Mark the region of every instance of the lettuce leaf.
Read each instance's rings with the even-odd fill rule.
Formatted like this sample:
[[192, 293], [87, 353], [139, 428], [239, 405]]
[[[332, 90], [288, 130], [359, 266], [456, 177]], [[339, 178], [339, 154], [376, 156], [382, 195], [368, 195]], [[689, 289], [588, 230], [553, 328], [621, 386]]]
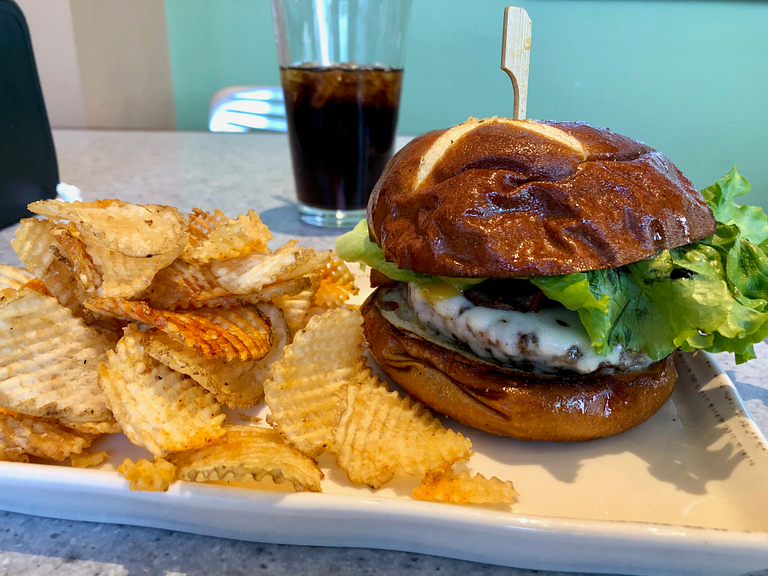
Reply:
[[457, 278], [435, 277], [431, 275], [400, 269], [393, 263], [386, 260], [382, 250], [378, 245], [370, 240], [366, 221], [363, 220], [356, 225], [354, 229], [337, 238], [335, 245], [336, 252], [341, 259], [352, 262], [356, 262], [375, 269], [396, 281], [426, 284], [434, 282], [438, 278], [462, 290], [486, 280], [484, 278], [470, 279]]
[[[768, 221], [761, 208], [736, 205], [733, 199], [748, 192], [751, 186], [734, 170], [701, 193], [711, 206], [718, 222], [715, 234], [703, 240], [678, 248], [663, 251], [652, 258], [612, 270], [599, 270], [557, 277], [530, 279], [549, 297], [578, 312], [598, 353], [605, 353], [618, 344], [636, 351], [644, 351], [655, 359], [661, 359], [677, 348], [687, 351], [702, 349], [712, 352], [732, 351], [739, 363], [755, 357], [752, 345], [768, 337]], [[596, 306], [607, 299], [608, 306]]]
[[741, 232], [742, 238], [752, 243], [760, 245], [765, 243], [768, 239], [768, 218], [760, 207], [735, 204], [735, 198], [745, 195], [751, 190], [751, 186], [747, 180], [736, 171], [736, 166], [729, 173], [717, 182], [701, 191], [702, 196], [712, 209], [716, 219], [719, 223], [737, 226]]

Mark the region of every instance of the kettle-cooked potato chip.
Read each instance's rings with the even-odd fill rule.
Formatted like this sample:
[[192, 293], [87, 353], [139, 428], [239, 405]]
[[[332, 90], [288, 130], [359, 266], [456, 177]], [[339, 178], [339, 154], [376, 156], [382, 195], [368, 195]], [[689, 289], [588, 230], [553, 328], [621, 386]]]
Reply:
[[316, 291], [310, 288], [297, 294], [288, 296], [276, 297], [271, 301], [282, 310], [288, 323], [291, 333], [296, 334], [300, 329], [304, 328], [307, 321], [312, 299]]
[[295, 241], [291, 241], [272, 254], [266, 254], [255, 252], [246, 256], [211, 262], [211, 269], [220, 285], [234, 294], [246, 294], [259, 291], [263, 286], [300, 277], [320, 269], [330, 260], [330, 251], [316, 253], [314, 249], [297, 247]]
[[0, 406], [34, 416], [55, 417], [68, 427], [81, 423], [114, 423], [106, 398], [99, 387], [96, 366], [104, 357], [110, 343], [52, 297], [30, 288], [22, 288], [15, 291], [3, 291], [0, 297]]
[[67, 226], [58, 225], [51, 227], [50, 234], [56, 240], [60, 252], [65, 257], [67, 265], [84, 290], [91, 294], [95, 294], [97, 289], [101, 284], [101, 273], [97, 268], [87, 250], [86, 244], [77, 237], [76, 229], [71, 225]]
[[306, 454], [314, 456], [325, 450], [335, 455], [337, 463], [352, 482], [377, 488], [389, 481], [398, 473], [408, 475], [423, 474], [436, 468], [443, 468], [471, 456], [471, 442], [460, 434], [447, 430], [418, 402], [389, 391], [378, 377], [373, 376], [365, 362], [361, 313], [357, 310], [335, 309], [311, 319], [306, 328], [298, 333], [281, 358], [273, 367], [273, 377], [265, 383], [266, 402], [272, 413], [266, 418], [292, 444]]
[[216, 210], [214, 216], [196, 208], [189, 217], [190, 243], [184, 251], [181, 257], [188, 262], [199, 264], [205, 264], [211, 261], [245, 256], [253, 252], [259, 252], [264, 253], [267, 249], [267, 241], [272, 238], [272, 234], [261, 221], [258, 214], [250, 209], [247, 214], [240, 214], [236, 220], [228, 219], [221, 211]]
[[494, 476], [488, 479], [481, 474], [471, 475], [466, 469], [457, 475], [452, 469], [438, 471], [431, 471], [426, 474], [419, 487], [413, 490], [413, 496], [417, 499], [422, 500], [460, 504], [514, 503], [519, 495], [510, 481], [503, 481]]
[[21, 220], [11, 243], [19, 259], [34, 276], [41, 277], [45, 272], [55, 257], [50, 248], [56, 244], [50, 232], [55, 224], [49, 220], [33, 218], [26, 218]]
[[162, 456], [168, 451], [172, 452], [201, 447], [221, 436], [224, 432], [222, 425], [225, 418], [212, 396], [188, 377], [170, 369], [145, 353], [142, 342], [144, 336], [134, 325], [130, 325], [114, 350], [107, 353], [108, 361], [99, 365], [99, 383], [106, 393], [115, 416], [125, 434], [134, 444], [147, 448], [154, 456]]
[[319, 278], [317, 274], [313, 273], [307, 277], [311, 279], [312, 283], [308, 288], [298, 293], [275, 297], [271, 301], [282, 310], [292, 334], [296, 334], [301, 329], [305, 327], [309, 319], [308, 315], [313, 301], [319, 287]]
[[91, 444], [95, 436], [87, 434], [79, 434], [74, 431], [63, 426], [55, 419], [35, 417], [0, 408], [0, 444], [4, 445], [5, 449], [16, 449], [32, 456], [59, 461], [80, 453]]
[[82, 318], [87, 325], [93, 328], [99, 333], [108, 335], [111, 342], [115, 344], [122, 334], [122, 327], [126, 325], [124, 321], [87, 310], [83, 304], [90, 296], [76, 279], [66, 263], [66, 259], [55, 258], [40, 279], [47, 291], [59, 301], [61, 305], [71, 310], [75, 316]]
[[90, 468], [95, 467], [110, 459], [110, 455], [105, 451], [98, 451], [100, 452], [91, 453], [83, 452], [79, 454], [70, 454], [70, 462], [73, 468]]
[[89, 203], [77, 202], [65, 202], [57, 200], [36, 201], [28, 206], [30, 211], [58, 220], [67, 220], [74, 223], [81, 235], [92, 240], [95, 244], [126, 256], [137, 257], [146, 257], [171, 252], [180, 254], [188, 242], [187, 221], [177, 209], [169, 206], [153, 205], [137, 205], [115, 200], [103, 200]]
[[188, 223], [189, 243], [193, 246], [208, 236], [215, 227], [224, 223], [229, 220], [221, 210], [215, 208], [213, 213], [208, 212], [199, 208], [193, 208], [192, 211], [188, 216]]
[[9, 288], [18, 289], [25, 285], [26, 283], [35, 278], [36, 277], [26, 269], [4, 264], [0, 264], [0, 290]]
[[[74, 279], [79, 283], [84, 291], [93, 296], [130, 298], [149, 286], [155, 274], [174, 260], [183, 250], [186, 240], [185, 234], [172, 249], [143, 255], [137, 257], [114, 250], [79, 230], [75, 224], [55, 224], [50, 220], [25, 219], [17, 231], [17, 236], [13, 243], [19, 257], [33, 274], [43, 279], [54, 261], [58, 260], [70, 270]], [[140, 230], [133, 230], [134, 235], [145, 237], [151, 242], [156, 231]], [[128, 234], [116, 224], [111, 234], [124, 237]], [[45, 207], [51, 207], [46, 203], [60, 201], [44, 201]], [[156, 243], [166, 242], [155, 238]]]
[[29, 455], [24, 452], [21, 448], [16, 447], [8, 448], [0, 441], [0, 461], [9, 462], [16, 462], [25, 463], [29, 462]]
[[129, 482], [129, 486], [130, 490], [147, 491], [167, 491], [170, 484], [176, 480], [177, 467], [161, 457], [155, 457], [152, 462], [142, 458], [135, 461], [126, 458], [118, 468], [118, 472], [124, 476]]
[[390, 481], [396, 474], [417, 475], [439, 468], [449, 467], [455, 462], [468, 459], [472, 454], [470, 441], [462, 435], [446, 429], [424, 406], [407, 396], [401, 398], [398, 393], [388, 391], [374, 375], [367, 374], [365, 378], [347, 388], [346, 408], [336, 429], [335, 437], [327, 450], [335, 455], [337, 464], [354, 484], [364, 484], [375, 489]]
[[339, 307], [348, 300], [351, 295], [357, 295], [359, 290], [355, 283], [354, 277], [344, 261], [339, 258], [334, 251], [331, 255], [330, 261], [321, 269], [321, 274], [318, 289], [313, 299], [312, 305], [324, 309], [329, 309]]
[[86, 308], [119, 317], [124, 317], [151, 325], [180, 339], [187, 347], [194, 348], [208, 359], [239, 360], [259, 360], [268, 353], [272, 343], [272, 334], [269, 323], [260, 311], [254, 306], [202, 309], [179, 312], [152, 309], [146, 302], [121, 300], [112, 298], [93, 298], [85, 302]]
[[281, 359], [273, 365], [272, 377], [264, 384], [266, 401], [271, 412], [266, 418], [288, 441], [302, 452], [314, 457], [320, 454], [333, 440], [336, 428], [346, 405], [346, 387], [358, 379], [365, 369], [364, 348], [360, 314], [344, 309], [336, 309], [312, 320], [306, 329], [297, 333], [292, 343], [285, 348]]
[[157, 273], [149, 287], [135, 298], [146, 300], [151, 307], [159, 309], [170, 310], [211, 307], [230, 307], [269, 301], [276, 297], [296, 294], [311, 286], [314, 281], [312, 275], [304, 276], [263, 286], [259, 291], [243, 294], [234, 294], [220, 286], [208, 266], [198, 266], [179, 259]]
[[306, 275], [262, 286], [259, 291], [241, 295], [234, 295], [230, 298], [238, 298], [245, 303], [270, 302], [275, 298], [297, 294], [304, 290], [309, 288], [316, 282], [314, 273], [310, 273]]
[[286, 444], [282, 439], [279, 433], [271, 429], [254, 426], [226, 426], [226, 435], [214, 443], [203, 448], [169, 455], [168, 460], [178, 467], [177, 479], [202, 482], [233, 479], [239, 481], [250, 478], [258, 481], [269, 474], [277, 484], [287, 480], [293, 484], [295, 490], [321, 492], [320, 482], [323, 476], [322, 472], [311, 458]]
[[91, 242], [87, 242], [87, 252], [100, 272], [101, 278], [101, 285], [98, 290], [97, 294], [102, 297], [131, 298], [150, 286], [156, 273], [174, 261], [177, 255], [175, 251], [161, 253], [145, 257], [131, 257], [108, 249]]
[[260, 403], [264, 396], [263, 384], [270, 373], [272, 364], [281, 357], [283, 349], [290, 340], [290, 333], [280, 310], [268, 304], [259, 304], [258, 308], [269, 319], [273, 335], [272, 347], [266, 356], [256, 361], [250, 361], [207, 359], [195, 350], [187, 347], [180, 341], [156, 329], [149, 330], [144, 336], [144, 345], [146, 352], [156, 359], [174, 370], [188, 375], [213, 394], [218, 402], [225, 403], [231, 408], [244, 408]]
[[204, 300], [224, 296], [230, 296], [229, 292], [220, 287], [209, 268], [186, 262], [181, 259], [177, 259], [158, 272], [150, 285], [139, 297], [149, 303], [153, 308], [171, 310], [181, 308], [200, 307], [193, 304], [198, 298]]
[[50, 293], [64, 306], [70, 309], [78, 316], [85, 319], [92, 319], [96, 317], [92, 312], [88, 311], [83, 308], [82, 303], [90, 297], [83, 287], [77, 280], [72, 272], [66, 263], [66, 259], [62, 257], [53, 260], [46, 269], [39, 277]]

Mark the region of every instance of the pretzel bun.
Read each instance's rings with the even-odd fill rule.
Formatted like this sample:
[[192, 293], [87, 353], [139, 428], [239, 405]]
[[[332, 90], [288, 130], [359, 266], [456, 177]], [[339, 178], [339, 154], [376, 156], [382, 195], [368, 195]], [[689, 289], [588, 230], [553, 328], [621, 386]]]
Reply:
[[[685, 245], [715, 233], [715, 218], [698, 191], [665, 155], [640, 142], [588, 124], [492, 119], [474, 120], [415, 138], [389, 161], [371, 196], [367, 217], [370, 239], [381, 246], [385, 258], [404, 270], [455, 278], [506, 278], [547, 276], [618, 267], [654, 256], [658, 251]], [[410, 394], [437, 411], [480, 430], [527, 440], [568, 441], [605, 437], [630, 429], [652, 416], [671, 395], [677, 376], [671, 357], [649, 365], [638, 362], [585, 374], [566, 371], [553, 374], [503, 365], [474, 355], [466, 344], [450, 341], [420, 323], [404, 298], [399, 305], [386, 295], [404, 287], [375, 273], [374, 285], [381, 285], [363, 306], [365, 331], [371, 351], [383, 370]]]
[[371, 352], [382, 369], [409, 394], [429, 407], [466, 425], [491, 433], [520, 439], [558, 442], [591, 440], [621, 433], [647, 420], [663, 406], [673, 391], [677, 375], [671, 356], [639, 372], [586, 375], [546, 375], [529, 373], [499, 366], [458, 350], [437, 338], [427, 338], [400, 322], [392, 323], [393, 316], [380, 297], [391, 289], [380, 288], [363, 304], [364, 329]]
[[633, 139], [585, 124], [493, 119], [471, 120], [450, 129], [430, 132], [414, 139], [391, 160], [374, 189], [368, 207], [368, 224], [371, 238], [383, 248], [384, 256], [402, 269], [458, 278], [485, 277], [505, 278], [556, 275], [621, 266], [653, 256], [659, 250], [681, 246], [713, 234], [716, 225], [711, 211], [690, 181], [663, 154]]

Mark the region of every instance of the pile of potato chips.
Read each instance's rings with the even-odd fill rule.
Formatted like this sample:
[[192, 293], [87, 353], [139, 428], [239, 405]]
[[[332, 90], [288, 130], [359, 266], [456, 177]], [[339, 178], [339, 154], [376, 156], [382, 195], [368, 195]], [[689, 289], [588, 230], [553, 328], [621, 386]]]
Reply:
[[[299, 247], [294, 240], [273, 251], [267, 247], [272, 235], [253, 210], [234, 219], [196, 209], [185, 218], [176, 208], [105, 200], [90, 203], [43, 201], [29, 205], [31, 211], [44, 217], [23, 219], [12, 244], [27, 269], [0, 265], [0, 459], [20, 462], [68, 459], [74, 466], [97, 466], [111, 455], [86, 451], [100, 434], [121, 433], [151, 454], [155, 460], [124, 461], [119, 469], [135, 489], [166, 490], [174, 480], [209, 481], [273, 478], [277, 482], [290, 481], [296, 490], [321, 491], [322, 472], [314, 459], [326, 451], [352, 482], [378, 489], [397, 475], [423, 475], [426, 479], [414, 494], [419, 498], [457, 502], [513, 502], [517, 495], [510, 482], [452, 473], [452, 465], [472, 455], [470, 440], [445, 428], [423, 406], [390, 390], [367, 367], [360, 312], [343, 304], [357, 289], [348, 267], [332, 252]], [[246, 409], [267, 402], [267, 424], [229, 425], [223, 407]]]

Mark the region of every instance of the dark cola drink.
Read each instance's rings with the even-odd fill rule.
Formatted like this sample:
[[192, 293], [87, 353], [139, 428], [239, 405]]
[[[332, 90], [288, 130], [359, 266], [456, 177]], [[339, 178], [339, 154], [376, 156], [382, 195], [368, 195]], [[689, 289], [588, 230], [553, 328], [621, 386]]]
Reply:
[[403, 70], [347, 65], [332, 67], [316, 67], [305, 65], [297, 67], [282, 67], [281, 74], [298, 200], [306, 206], [329, 210], [355, 210], [365, 208], [371, 191], [393, 152]]

